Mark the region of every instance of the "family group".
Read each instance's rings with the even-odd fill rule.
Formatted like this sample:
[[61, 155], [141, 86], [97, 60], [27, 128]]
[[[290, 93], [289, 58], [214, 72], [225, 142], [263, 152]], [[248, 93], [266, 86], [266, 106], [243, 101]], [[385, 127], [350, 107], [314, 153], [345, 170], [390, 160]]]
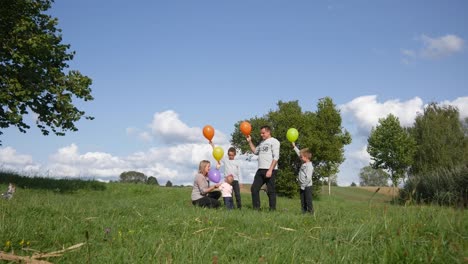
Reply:
[[[232, 195], [234, 192], [237, 208], [242, 209], [239, 180], [240, 170], [240, 166], [238, 162], [235, 158], [236, 154], [236, 149], [232, 147], [228, 151], [228, 159], [223, 158], [224, 172], [225, 177], [223, 182], [210, 185], [208, 174], [211, 168], [210, 160], [202, 160], [199, 164], [198, 172], [195, 177], [191, 195], [192, 205], [197, 206], [211, 208], [219, 208], [221, 204], [219, 198], [223, 197], [224, 202], [226, 209], [234, 209], [234, 203]], [[261, 141], [256, 147], [253, 143], [250, 135], [246, 135], [246, 139], [249, 144], [251, 151], [258, 156], [258, 168], [255, 174], [253, 182], [251, 186], [252, 208], [255, 210], [260, 210], [260, 193], [261, 187], [265, 184], [268, 198], [270, 211], [276, 210], [276, 193], [275, 180], [278, 169], [278, 163], [280, 151], [280, 142], [271, 135], [271, 128], [268, 126], [262, 126], [260, 130]], [[313, 214], [314, 210], [312, 202], [312, 176], [314, 169], [311, 160], [312, 154], [308, 148], [299, 150], [293, 141], [292, 146], [302, 162], [297, 178], [300, 185], [301, 212]], [[222, 165], [218, 161], [217, 168]], [[210, 141], [211, 146], [214, 147], [213, 143]]]

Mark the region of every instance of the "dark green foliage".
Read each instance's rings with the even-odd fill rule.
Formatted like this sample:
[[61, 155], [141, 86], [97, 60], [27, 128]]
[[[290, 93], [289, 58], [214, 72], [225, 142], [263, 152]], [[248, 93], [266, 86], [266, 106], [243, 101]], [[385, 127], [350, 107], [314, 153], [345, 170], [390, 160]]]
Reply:
[[410, 177], [403, 188], [400, 192], [400, 198], [404, 201], [422, 203], [432, 203], [442, 205], [453, 205], [467, 207], [468, 205], [468, 167], [464, 166], [453, 169], [440, 169], [427, 174], [414, 176]]
[[132, 183], [146, 183], [147, 177], [146, 175], [140, 172], [134, 171], [127, 171], [129, 172], [125, 172], [121, 173], [119, 177], [121, 182]]
[[159, 186], [159, 184], [157, 180], [154, 176], [149, 176], [146, 182], [146, 183], [150, 185], [155, 185]]
[[297, 177], [296, 173], [292, 172], [286, 168], [282, 170], [279, 176], [276, 180], [277, 191], [279, 195], [287, 197], [294, 197], [298, 195], [299, 190], [299, 186], [296, 179]]
[[460, 121], [459, 113], [456, 107], [448, 106], [439, 106], [432, 102], [424, 111], [424, 113], [416, 118], [414, 126], [410, 130], [411, 135], [415, 141], [417, 145], [414, 161], [411, 171], [413, 175], [422, 174], [427, 174], [433, 171], [443, 169], [449, 169], [466, 164], [468, 164], [467, 155], [468, 145], [466, 131]]
[[[350, 144], [351, 140], [350, 134], [341, 128], [341, 116], [330, 98], [321, 98], [318, 104], [318, 109], [316, 113], [307, 111], [303, 112], [297, 101], [284, 102], [280, 101], [277, 103], [278, 109], [275, 111], [271, 111], [263, 117], [254, 117], [247, 120], [251, 123], [252, 129], [251, 137], [254, 145], [258, 145], [261, 140], [259, 131], [261, 126], [268, 125], [272, 128], [272, 136], [280, 141], [280, 158], [278, 163], [279, 169], [277, 177], [277, 192], [282, 195], [289, 197], [296, 195], [298, 191], [298, 185], [296, 181], [296, 176], [301, 165], [301, 161], [294, 151], [291, 144], [286, 137], [286, 133], [289, 128], [296, 128], [299, 132], [299, 137], [296, 143], [300, 149], [306, 147], [310, 149], [313, 155], [312, 162], [314, 166], [313, 185], [314, 185], [313, 192], [314, 196], [318, 195], [321, 189], [321, 183], [320, 179], [330, 177], [337, 174], [339, 165], [344, 161], [344, 145]], [[244, 153], [249, 153], [250, 149], [244, 136], [240, 131], [239, 126], [243, 119], [235, 124], [235, 129], [232, 135], [231, 144]]]
[[0, 171], [0, 184], [4, 184], [13, 183], [19, 188], [28, 189], [39, 189], [52, 190], [59, 193], [70, 193], [82, 189], [95, 190], [102, 191], [106, 189], [106, 184], [104, 183], [93, 180], [71, 179], [66, 178], [64, 179], [59, 179], [40, 177], [30, 177], [22, 176], [16, 173], [12, 172]]
[[168, 187], [172, 187], [173, 186], [172, 182], [168, 180], [169, 181], [167, 181], [165, 186]]
[[[0, 129], [15, 126], [23, 133], [31, 127], [23, 121], [23, 117], [31, 112], [37, 114], [36, 125], [44, 135], [48, 135], [50, 130], [57, 135], [64, 135], [66, 131], [77, 131], [75, 124], [85, 113], [74, 106], [74, 100], [79, 99], [86, 101], [93, 100], [90, 87], [92, 80], [75, 70], [68, 70], [68, 62], [73, 59], [74, 53], [69, 51], [70, 45], [62, 43], [61, 30], [57, 28], [58, 21], [45, 13], [50, 7], [53, 1], [47, 0], [1, 0], [0, 11]], [[86, 120], [94, 117], [85, 116]]]
[[386, 186], [388, 185], [387, 181], [390, 177], [390, 175], [381, 169], [375, 169], [370, 166], [366, 166], [360, 170], [360, 181], [359, 185], [362, 186]]
[[413, 127], [409, 129], [411, 135], [417, 145], [414, 157], [414, 163], [411, 169], [411, 174], [405, 185], [403, 190], [400, 194], [400, 198], [406, 202], [429, 203], [434, 203], [442, 205], [458, 205], [467, 206], [468, 172], [467, 165], [468, 167], [468, 120], [460, 121], [459, 113], [457, 108], [452, 106], [440, 106], [435, 103], [431, 103], [425, 109], [423, 114], [419, 115], [416, 119]]
[[355, 182], [352, 182], [350, 186], [352, 187], [356, 187], [357, 186]]

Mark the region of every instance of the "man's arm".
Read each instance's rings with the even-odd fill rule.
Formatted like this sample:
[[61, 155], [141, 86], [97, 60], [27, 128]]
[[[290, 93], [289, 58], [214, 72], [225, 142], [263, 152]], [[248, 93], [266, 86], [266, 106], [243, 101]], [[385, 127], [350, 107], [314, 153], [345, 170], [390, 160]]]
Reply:
[[252, 142], [251, 140], [251, 136], [249, 135], [247, 136], [246, 137], [246, 138], [248, 142], [252, 152], [254, 153], [256, 152], [256, 148]]

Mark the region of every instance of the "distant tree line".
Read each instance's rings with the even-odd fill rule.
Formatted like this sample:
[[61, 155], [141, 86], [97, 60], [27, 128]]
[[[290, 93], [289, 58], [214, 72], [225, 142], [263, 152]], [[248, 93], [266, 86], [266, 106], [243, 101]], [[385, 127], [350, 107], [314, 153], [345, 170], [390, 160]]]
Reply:
[[[123, 183], [136, 183], [153, 185], [160, 186], [160, 185], [156, 177], [152, 176], [147, 177], [145, 174], [137, 171], [125, 171], [127, 172], [122, 172], [119, 177], [119, 181]], [[168, 187], [175, 187], [172, 182], [169, 179], [164, 186]]]

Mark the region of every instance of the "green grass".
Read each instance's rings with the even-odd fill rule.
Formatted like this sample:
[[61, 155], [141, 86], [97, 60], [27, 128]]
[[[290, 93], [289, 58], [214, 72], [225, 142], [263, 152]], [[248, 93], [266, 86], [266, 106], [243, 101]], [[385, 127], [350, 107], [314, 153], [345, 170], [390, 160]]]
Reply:
[[[252, 211], [250, 194], [243, 194], [244, 209], [231, 211], [196, 208], [190, 204], [190, 188], [168, 188], [143, 185], [111, 183], [102, 191], [82, 189], [72, 193], [58, 193], [51, 190], [19, 189], [12, 201], [0, 200], [0, 250], [23, 256], [31, 256], [35, 251], [48, 252], [59, 250], [83, 242], [87, 243], [77, 250], [64, 253], [62, 257], [54, 257], [47, 260], [56, 263], [213, 263], [215, 257], [219, 263], [465, 263], [467, 255], [468, 219], [467, 211], [435, 206], [415, 206], [407, 207], [392, 205], [387, 202], [389, 198], [377, 193], [369, 203], [373, 193], [356, 188], [344, 187], [334, 187], [330, 198], [324, 190], [320, 200], [314, 201], [315, 217], [300, 214], [299, 199], [278, 198], [278, 209], [275, 213], [266, 210], [260, 212]], [[267, 196], [262, 192], [262, 207], [267, 209]], [[6, 190], [4, 183], [0, 190]]]

